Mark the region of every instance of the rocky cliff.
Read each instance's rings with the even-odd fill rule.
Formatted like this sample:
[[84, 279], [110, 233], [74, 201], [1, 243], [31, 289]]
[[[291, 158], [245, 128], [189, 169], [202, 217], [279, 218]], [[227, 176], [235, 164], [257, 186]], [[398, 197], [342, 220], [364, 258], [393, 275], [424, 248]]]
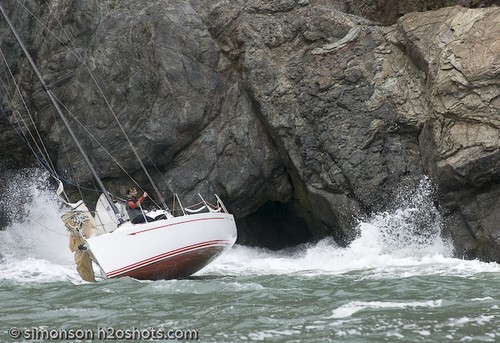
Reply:
[[[335, 2], [299, 0], [263, 1], [90, 1], [75, 0], [48, 4], [26, 1], [5, 6], [53, 91], [62, 102], [85, 146], [110, 188], [120, 193], [129, 182], [122, 170], [109, 160], [108, 151], [137, 181], [146, 181], [120, 133], [119, 121], [164, 192], [219, 194], [238, 219], [240, 242], [279, 248], [330, 235], [343, 246], [355, 236], [356, 219], [392, 207], [399, 190], [415, 188], [426, 174], [437, 187], [436, 200], [442, 213], [444, 233], [453, 239], [458, 256], [500, 261], [500, 180], [499, 176], [500, 44], [500, 9], [451, 7], [429, 12], [404, 14], [394, 26], [379, 26], [364, 18], [342, 12]], [[70, 139], [55, 119], [35, 77], [5, 25], [0, 21], [1, 47], [34, 116], [61, 175], [79, 182], [91, 179]], [[0, 122], [3, 159], [28, 155], [4, 116]], [[0, 103], [10, 121], [23, 106], [18, 97], [10, 98], [15, 86], [7, 82], [3, 83]], [[80, 123], [91, 131], [100, 144], [87, 138]], [[11, 78], [4, 66], [0, 71], [2, 81]]]

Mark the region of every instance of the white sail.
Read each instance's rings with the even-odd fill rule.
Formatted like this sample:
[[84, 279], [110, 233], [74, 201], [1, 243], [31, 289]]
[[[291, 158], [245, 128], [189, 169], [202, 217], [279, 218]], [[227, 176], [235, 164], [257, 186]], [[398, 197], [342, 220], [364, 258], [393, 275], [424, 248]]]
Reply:
[[[95, 214], [94, 219], [96, 223], [96, 231], [95, 235], [99, 235], [112, 232], [118, 227], [118, 220], [112, 208], [104, 194], [101, 194], [96, 204]], [[118, 209], [121, 216], [125, 221], [128, 217], [125, 206], [118, 202], [114, 206]]]
[[[74, 253], [78, 271], [84, 281], [95, 281], [91, 262], [96, 263], [107, 277], [130, 277], [149, 280], [179, 278], [190, 276], [211, 262], [235, 244], [237, 233], [234, 217], [228, 212], [218, 197], [216, 206], [209, 204], [200, 196], [203, 206], [195, 210], [191, 207], [184, 208], [176, 196], [182, 215], [175, 216], [162, 200], [162, 209], [149, 212], [153, 220], [135, 224], [128, 220], [125, 204], [115, 202], [103, 183], [89, 156], [79, 141], [60, 105], [60, 100], [55, 97], [4, 10], [0, 3], [0, 10], [41, 84], [58, 115], [82, 156], [102, 193], [97, 202], [93, 219], [82, 200], [74, 204], [68, 203], [69, 199], [60, 197], [65, 191], [60, 181], [57, 193], [62, 202], [68, 206], [70, 211], [63, 216], [66, 226], [72, 235], [70, 247]], [[156, 192], [158, 199], [163, 197], [128, 137], [131, 149]], [[51, 170], [54, 177], [58, 179], [56, 170]], [[111, 111], [117, 122], [121, 126], [117, 116]]]

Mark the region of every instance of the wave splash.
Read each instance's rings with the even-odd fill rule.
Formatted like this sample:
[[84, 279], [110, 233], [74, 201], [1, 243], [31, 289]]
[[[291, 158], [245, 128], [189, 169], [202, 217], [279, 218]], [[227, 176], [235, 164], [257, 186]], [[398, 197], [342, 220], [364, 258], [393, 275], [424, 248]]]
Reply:
[[401, 191], [395, 202], [398, 206], [392, 210], [374, 214], [369, 218], [359, 222], [357, 227], [358, 237], [346, 248], [339, 247], [330, 237], [312, 245], [308, 244], [295, 249], [275, 252], [264, 249], [236, 246], [220, 258], [219, 262], [208, 268], [205, 272], [237, 274], [260, 274], [264, 275], [290, 273], [313, 276], [328, 274], [340, 274], [361, 271], [365, 271], [376, 277], [402, 277], [416, 275], [451, 274], [456, 275], [468, 275], [478, 272], [500, 272], [500, 266], [495, 263], [485, 263], [477, 261], [466, 261], [454, 258], [452, 244], [441, 237], [441, 219], [433, 201], [433, 188], [429, 179], [423, 179], [416, 189]]
[[[276, 252], [258, 248], [236, 246], [212, 264], [201, 271], [198, 275], [214, 274], [219, 275], [265, 275], [295, 273], [310, 276], [347, 273], [358, 271], [373, 271], [386, 277], [420, 274], [449, 273], [468, 274], [481, 271], [500, 271], [499, 265], [483, 263], [478, 261], [464, 261], [453, 258], [451, 245], [440, 237], [440, 217], [432, 201], [432, 188], [428, 180], [423, 180], [417, 189], [403, 192], [398, 199], [399, 207], [391, 211], [375, 214], [357, 225], [358, 237], [346, 248], [339, 247], [333, 240], [328, 238], [316, 243]], [[38, 169], [26, 169], [1, 181], [7, 187], [5, 196], [0, 199], [0, 208], [9, 215], [10, 223], [4, 231], [0, 231], [0, 279], [27, 282], [43, 282], [66, 281], [77, 283], [82, 282], [76, 271], [72, 254], [68, 247], [68, 234], [60, 218], [61, 214], [48, 175]]]
[[351, 244], [351, 249], [355, 249], [367, 251], [373, 255], [387, 254], [397, 257], [412, 257], [417, 258], [432, 255], [452, 256], [453, 251], [451, 243], [444, 240], [441, 236], [441, 217], [433, 201], [434, 188], [429, 180], [425, 177], [416, 189], [402, 191], [396, 198], [395, 202], [398, 206], [393, 210], [374, 214], [366, 221], [359, 224], [357, 229], [361, 233], [360, 237]]
[[49, 282], [61, 280], [73, 280], [78, 283], [79, 278], [74, 266], [73, 257], [68, 247], [69, 236], [61, 220], [55, 194], [49, 182], [49, 174], [36, 168], [29, 168], [11, 175], [4, 175], [0, 181], [5, 185], [4, 195], [0, 200], [0, 206], [10, 222], [4, 230], [0, 232], [0, 279], [7, 279], [17, 281], [28, 281]]

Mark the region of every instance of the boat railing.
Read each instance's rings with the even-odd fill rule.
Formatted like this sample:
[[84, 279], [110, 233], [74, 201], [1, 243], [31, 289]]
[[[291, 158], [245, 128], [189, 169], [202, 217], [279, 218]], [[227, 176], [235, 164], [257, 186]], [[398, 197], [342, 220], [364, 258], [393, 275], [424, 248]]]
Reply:
[[198, 197], [202, 200], [199, 202], [186, 207], [181, 206], [183, 215], [190, 214], [194, 214], [204, 212], [216, 213], [221, 212], [227, 213], [227, 210], [219, 197], [215, 194], [217, 202], [215, 205], [205, 200], [202, 195], [198, 193]]
[[219, 205], [223, 210], [223, 212], [228, 213], [228, 212], [224, 204], [220, 198], [217, 194], [214, 194], [217, 200], [218, 207]]
[[[155, 209], [146, 211], [146, 215], [157, 212], [162, 212], [169, 218], [179, 216], [183, 216], [200, 213], [228, 213], [228, 212], [219, 196], [215, 194], [216, 203], [214, 204], [205, 200], [202, 195], [198, 193], [200, 201], [188, 206], [183, 206], [183, 205], [178, 194], [174, 193], [172, 208], [164, 210]], [[91, 212], [96, 220], [96, 227], [100, 233], [112, 232], [114, 229], [107, 226], [116, 226], [115, 228], [119, 226], [111, 213], [109, 213], [104, 206], [101, 210], [97, 210], [97, 205], [95, 210]], [[125, 220], [128, 221], [127, 213], [124, 204], [124, 209], [122, 215]], [[109, 223], [113, 220], [113, 224]]]

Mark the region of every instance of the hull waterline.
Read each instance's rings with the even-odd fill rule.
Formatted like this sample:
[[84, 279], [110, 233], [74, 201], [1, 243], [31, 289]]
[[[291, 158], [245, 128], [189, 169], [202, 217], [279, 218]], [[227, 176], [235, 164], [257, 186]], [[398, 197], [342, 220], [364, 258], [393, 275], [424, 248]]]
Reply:
[[237, 233], [233, 216], [226, 213], [203, 213], [161, 220], [154, 222], [134, 225], [129, 223], [111, 233], [87, 239], [87, 242], [92, 253], [105, 275], [110, 278], [124, 277], [126, 276], [144, 280], [172, 279], [186, 277], [195, 273], [210, 263], [235, 244]]
[[165, 258], [153, 263], [147, 263], [141, 266], [132, 269], [123, 273], [119, 273], [112, 277], [122, 277], [126, 276], [141, 280], [158, 280], [162, 279], [166, 280], [171, 279], [175, 279], [187, 277], [195, 273], [203, 268], [210, 263], [230, 247], [228, 246], [212, 246], [176, 254], [174, 256]]

